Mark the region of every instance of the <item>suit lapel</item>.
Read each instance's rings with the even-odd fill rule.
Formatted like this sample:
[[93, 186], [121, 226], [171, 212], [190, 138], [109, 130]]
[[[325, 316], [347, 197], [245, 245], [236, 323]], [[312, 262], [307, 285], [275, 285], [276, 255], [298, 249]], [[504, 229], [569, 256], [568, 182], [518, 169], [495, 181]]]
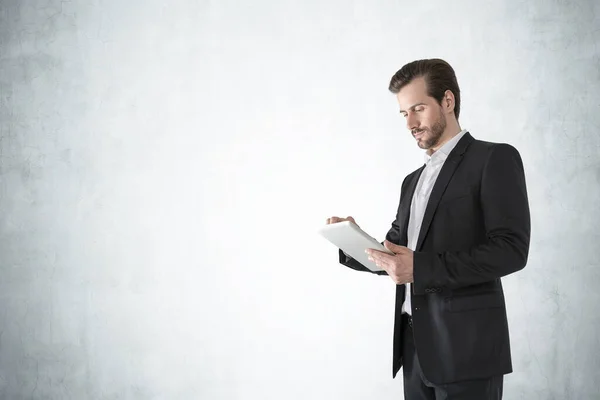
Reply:
[[400, 220], [403, 221], [403, 225], [400, 231], [404, 236], [404, 241], [408, 244], [408, 229], [411, 207], [413, 197], [420, 177], [426, 165], [424, 165], [415, 172], [407, 188], [407, 193], [404, 197], [400, 210]]
[[419, 251], [423, 243], [425, 237], [429, 229], [431, 222], [444, 192], [455, 171], [462, 160], [464, 154], [470, 143], [475, 139], [467, 132], [456, 145], [454, 149], [450, 153], [443, 166], [434, 185], [425, 211], [415, 251]]

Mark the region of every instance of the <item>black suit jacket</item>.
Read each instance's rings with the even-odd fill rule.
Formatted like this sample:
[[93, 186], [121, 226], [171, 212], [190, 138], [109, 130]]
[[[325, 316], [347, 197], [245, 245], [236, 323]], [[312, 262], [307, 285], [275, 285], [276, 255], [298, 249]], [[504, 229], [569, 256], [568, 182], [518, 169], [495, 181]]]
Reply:
[[[434, 185], [425, 213], [414, 256], [414, 279], [411, 296], [415, 344], [423, 372], [426, 378], [435, 384], [441, 384], [505, 374], [512, 372], [509, 334], [504, 295], [500, 278], [525, 267], [528, 257], [530, 237], [530, 215], [523, 164], [519, 153], [512, 145], [476, 140], [467, 132], [459, 141], [446, 160]], [[407, 234], [411, 200], [424, 165], [406, 177], [402, 184], [399, 207], [385, 239], [396, 244], [406, 246], [408, 241]], [[396, 289], [392, 376], [395, 377], [402, 365], [402, 332], [401, 307], [404, 301], [406, 285], [397, 285]], [[355, 260], [348, 257], [340, 249], [339, 262], [356, 270], [372, 272]]]

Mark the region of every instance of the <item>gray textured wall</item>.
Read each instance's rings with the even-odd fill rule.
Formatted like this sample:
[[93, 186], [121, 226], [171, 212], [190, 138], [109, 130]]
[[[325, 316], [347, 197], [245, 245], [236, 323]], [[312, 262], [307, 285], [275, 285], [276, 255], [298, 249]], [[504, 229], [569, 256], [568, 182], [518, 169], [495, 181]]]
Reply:
[[336, 250], [314, 233], [329, 215], [353, 215], [370, 234], [382, 238], [394, 217], [401, 179], [420, 165], [423, 156], [403, 126], [394, 97], [386, 91], [389, 78], [404, 63], [420, 57], [443, 57], [455, 67], [464, 96], [460, 123], [479, 139], [512, 143], [522, 152], [528, 180], [533, 224], [530, 262], [524, 271], [504, 279], [510, 317], [515, 373], [506, 377], [505, 399], [600, 399], [599, 233], [600, 159], [600, 2], [594, 1], [413, 2], [389, 1], [115, 1], [1, 0], [0, 15], [0, 399], [401, 399], [402, 381], [390, 379], [394, 286], [390, 279], [347, 270], [337, 264]]

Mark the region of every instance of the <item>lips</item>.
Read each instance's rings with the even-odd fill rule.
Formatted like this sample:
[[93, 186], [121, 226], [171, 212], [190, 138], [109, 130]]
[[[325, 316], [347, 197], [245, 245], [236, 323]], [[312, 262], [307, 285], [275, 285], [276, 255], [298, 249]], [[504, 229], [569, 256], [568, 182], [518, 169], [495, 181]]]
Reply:
[[419, 140], [424, 136], [425, 132], [425, 130], [420, 130], [422, 131], [418, 131], [415, 133], [413, 135], [415, 139]]

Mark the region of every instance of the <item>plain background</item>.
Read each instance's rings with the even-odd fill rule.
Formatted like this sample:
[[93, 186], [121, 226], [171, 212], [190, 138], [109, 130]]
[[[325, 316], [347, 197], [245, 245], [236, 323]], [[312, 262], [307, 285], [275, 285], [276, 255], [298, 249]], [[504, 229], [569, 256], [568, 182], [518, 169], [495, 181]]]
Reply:
[[349, 270], [337, 263], [337, 250], [315, 233], [330, 215], [351, 216], [371, 235], [382, 239], [395, 215], [402, 178], [423, 164], [423, 156], [406, 129], [394, 96], [386, 90], [390, 77], [404, 64], [418, 58], [441, 57], [455, 67], [463, 97], [460, 123], [478, 139], [510, 143], [520, 151], [525, 166], [532, 214], [532, 238], [529, 262], [524, 270], [505, 279], [515, 372], [505, 379], [505, 399], [600, 399], [599, 233], [600, 157], [600, 1], [539, 1], [299, 1], [115, 1], [1, 0], [0, 9], [0, 399], [402, 399], [402, 380], [391, 380], [394, 285], [390, 279]]

